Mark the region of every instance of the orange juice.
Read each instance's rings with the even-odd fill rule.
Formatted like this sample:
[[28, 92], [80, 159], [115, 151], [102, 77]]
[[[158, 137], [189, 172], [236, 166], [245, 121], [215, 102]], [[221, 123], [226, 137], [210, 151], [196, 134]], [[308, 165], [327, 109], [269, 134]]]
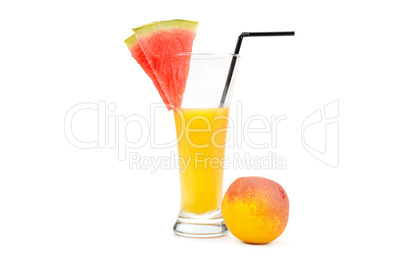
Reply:
[[207, 109], [181, 109], [174, 112], [178, 144], [178, 148], [180, 171], [181, 199], [181, 209], [186, 212], [197, 214], [203, 214], [220, 208], [222, 196], [223, 173], [223, 169], [228, 121], [229, 108], [209, 108]]

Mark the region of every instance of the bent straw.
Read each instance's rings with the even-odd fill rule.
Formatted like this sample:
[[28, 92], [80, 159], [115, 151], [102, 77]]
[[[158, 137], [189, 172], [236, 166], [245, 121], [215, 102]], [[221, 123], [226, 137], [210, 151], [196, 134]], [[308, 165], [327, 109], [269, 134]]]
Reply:
[[[294, 36], [296, 32], [290, 31], [292, 32], [244, 32], [239, 35], [236, 45], [235, 49], [234, 54], [239, 54], [243, 38], [244, 37], [255, 37], [276, 36]], [[237, 58], [236, 56], [233, 56], [228, 74], [223, 93], [221, 99], [219, 107], [221, 108], [225, 106], [224, 105], [233, 74]]]

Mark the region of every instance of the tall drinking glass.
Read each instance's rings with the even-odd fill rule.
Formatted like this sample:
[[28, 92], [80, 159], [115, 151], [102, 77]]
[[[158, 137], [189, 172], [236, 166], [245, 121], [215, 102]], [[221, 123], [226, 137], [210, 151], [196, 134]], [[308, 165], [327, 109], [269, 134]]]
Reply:
[[[218, 237], [226, 234], [228, 230], [222, 218], [220, 208], [222, 197], [223, 176], [225, 161], [225, 151], [229, 111], [234, 79], [236, 74], [238, 59], [238, 55], [234, 54], [181, 54], [177, 56], [190, 58], [190, 68], [185, 91], [181, 108], [174, 111], [177, 137], [180, 172], [181, 206], [178, 218], [173, 228], [174, 232], [178, 235], [190, 237]], [[231, 63], [236, 65], [231, 80], [227, 82], [228, 73]], [[226, 96], [221, 98], [226, 84], [227, 89]]]

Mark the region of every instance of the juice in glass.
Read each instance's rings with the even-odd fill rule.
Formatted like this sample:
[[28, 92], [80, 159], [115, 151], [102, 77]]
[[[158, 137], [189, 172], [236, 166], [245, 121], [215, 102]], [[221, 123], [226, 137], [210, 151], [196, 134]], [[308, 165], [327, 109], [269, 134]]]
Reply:
[[180, 171], [181, 201], [181, 210], [185, 212], [196, 214], [202, 214], [220, 209], [222, 196], [223, 174], [223, 169], [228, 121], [229, 108], [207, 108], [203, 109], [178, 109], [174, 113], [178, 143], [178, 148]]

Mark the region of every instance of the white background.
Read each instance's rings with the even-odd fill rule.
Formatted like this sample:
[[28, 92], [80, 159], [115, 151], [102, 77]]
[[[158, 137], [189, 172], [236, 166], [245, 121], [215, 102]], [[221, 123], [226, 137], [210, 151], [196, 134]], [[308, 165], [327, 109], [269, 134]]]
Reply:
[[[401, 19], [398, 1], [296, 1], [198, 1], [72, 1], [3, 1], [0, 5], [1, 48], [0, 53], [0, 267], [154, 267], [171, 264], [177, 267], [358, 267], [400, 267], [401, 216], [400, 171], [401, 132], [400, 121], [401, 110], [400, 99], [402, 62]], [[296, 31], [296, 37], [249, 39], [244, 41], [241, 52], [242, 58], [232, 103], [241, 100], [244, 117], [260, 114], [269, 118], [273, 115], [286, 115], [287, 119], [278, 125], [278, 148], [268, 148], [287, 159], [287, 169], [228, 169], [225, 175], [225, 190], [237, 177], [255, 175], [267, 177], [280, 183], [288, 193], [291, 207], [289, 224], [282, 236], [270, 244], [259, 246], [242, 243], [230, 234], [220, 239], [188, 239], [175, 236], [171, 230], [179, 209], [179, 183], [177, 169], [159, 170], [153, 174], [148, 170], [130, 169], [127, 161], [119, 161], [116, 148], [79, 149], [69, 143], [64, 134], [64, 118], [70, 107], [83, 102], [116, 104], [117, 110], [108, 114], [113, 116], [137, 114], [149, 119], [149, 104], [161, 101], [149, 79], [131, 57], [123, 42], [131, 33], [130, 28], [154, 21], [175, 18], [200, 21], [193, 51], [232, 52], [238, 35], [243, 31]], [[311, 113], [335, 100], [339, 100], [339, 167], [333, 168], [312, 157], [303, 147], [301, 141], [301, 124]], [[95, 140], [97, 133], [97, 118], [95, 113], [83, 113], [74, 124], [75, 134], [83, 140]], [[167, 140], [175, 138], [172, 112], [160, 112], [157, 117], [158, 135]], [[167, 156], [176, 149], [152, 149], [148, 143], [136, 151], [144, 156]], [[228, 149], [228, 154], [251, 152], [256, 155], [264, 155], [268, 149], [252, 150], [244, 145]], [[256, 139], [266, 142], [268, 136], [259, 135]]]

